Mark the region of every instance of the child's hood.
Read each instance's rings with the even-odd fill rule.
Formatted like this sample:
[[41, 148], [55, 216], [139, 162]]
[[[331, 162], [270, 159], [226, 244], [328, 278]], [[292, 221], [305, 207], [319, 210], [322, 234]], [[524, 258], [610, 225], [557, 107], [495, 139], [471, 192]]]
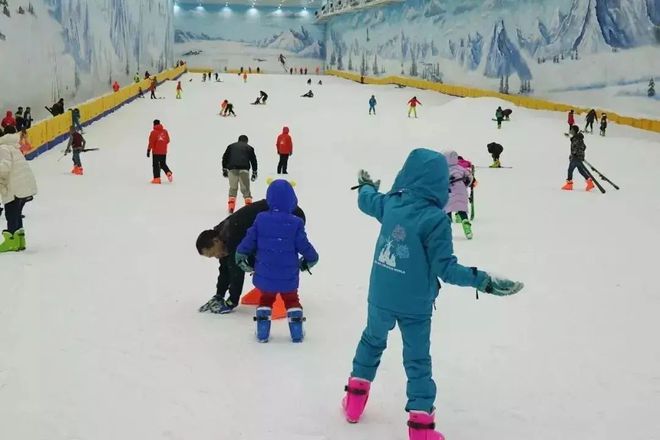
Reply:
[[294, 190], [291, 184], [287, 180], [279, 179], [272, 182], [268, 187], [266, 198], [270, 211], [292, 213], [295, 209], [298, 203], [298, 201]]
[[417, 197], [423, 198], [442, 208], [445, 206], [448, 200], [449, 188], [449, 177], [447, 161], [443, 155], [437, 152], [423, 148], [418, 148], [411, 152], [396, 178], [391, 192], [401, 192], [410, 193]]

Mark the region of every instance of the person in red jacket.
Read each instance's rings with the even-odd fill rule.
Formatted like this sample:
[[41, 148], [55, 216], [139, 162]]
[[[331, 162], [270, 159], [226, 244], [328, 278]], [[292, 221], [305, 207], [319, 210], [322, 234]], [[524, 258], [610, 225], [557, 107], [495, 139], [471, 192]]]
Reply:
[[13, 115], [12, 111], [7, 111], [5, 118], [3, 118], [0, 124], [2, 126], [3, 130], [10, 126], [16, 128], [16, 121]]
[[114, 91], [114, 92], [118, 92], [120, 90], [120, 86], [118, 82], [116, 81], [115, 80], [112, 86], [112, 87]]
[[153, 163], [153, 177], [152, 184], [161, 184], [160, 173], [161, 169], [165, 172], [169, 182], [173, 181], [172, 173], [166, 162], [166, 158], [170, 139], [168, 131], [162, 126], [160, 121], [157, 119], [153, 121], [153, 129], [149, 138], [149, 143], [147, 151], [147, 157], [150, 157], [153, 151], [152, 165]]
[[288, 174], [287, 168], [289, 156], [291, 156], [293, 151], [293, 146], [291, 137], [289, 134], [289, 127], [283, 127], [282, 133], [278, 136], [276, 144], [278, 154], [280, 158], [277, 168], [277, 174]]
[[568, 119], [569, 131], [570, 133], [570, 129], [574, 124], [575, 126], [574, 110], [570, 110], [568, 114]]
[[414, 113], [414, 117], [417, 118], [416, 106], [419, 105], [421, 106], [423, 104], [417, 99], [415, 95], [411, 100], [408, 101], [409, 108], [408, 115], [409, 119], [412, 113], [413, 115]]

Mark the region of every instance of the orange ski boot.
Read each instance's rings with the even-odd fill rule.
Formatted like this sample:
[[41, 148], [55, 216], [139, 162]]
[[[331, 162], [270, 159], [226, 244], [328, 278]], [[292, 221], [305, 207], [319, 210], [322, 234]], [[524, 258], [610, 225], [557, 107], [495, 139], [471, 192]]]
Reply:
[[228, 204], [228, 211], [230, 214], [234, 212], [236, 204], [236, 198], [234, 197], [229, 197]]
[[158, 178], [153, 178], [151, 182], [149, 183], [154, 184], [161, 184], [161, 180], [158, 176]]
[[586, 182], [586, 186], [585, 190], [588, 192], [592, 190], [595, 186], [595, 185], [592, 178], [588, 178]]
[[573, 189], [573, 181], [571, 180], [567, 180], [565, 184], [561, 189], [563, 190], [572, 191]]

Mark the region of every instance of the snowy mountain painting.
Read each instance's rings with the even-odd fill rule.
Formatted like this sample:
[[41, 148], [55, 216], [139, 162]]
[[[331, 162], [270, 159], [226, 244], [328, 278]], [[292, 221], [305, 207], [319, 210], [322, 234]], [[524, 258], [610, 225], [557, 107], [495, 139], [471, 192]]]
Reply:
[[647, 88], [650, 80], [660, 76], [660, 0], [409, 0], [404, 3], [369, 9], [336, 17], [328, 22], [326, 32], [326, 68], [351, 71], [371, 75], [406, 75], [435, 81], [493, 89], [511, 93], [523, 93], [572, 104], [618, 110], [623, 113], [656, 118], [660, 117], [660, 100], [648, 97]]
[[50, 105], [61, 97], [68, 106], [108, 92], [112, 81], [117, 80], [121, 84], [128, 84], [136, 72], [156, 72], [174, 64], [173, 51], [173, 0], [0, 0], [0, 54], [4, 73], [0, 78], [0, 110], [30, 106], [37, 119], [48, 115], [43, 105]]
[[282, 73], [283, 69], [278, 59], [280, 54], [286, 57], [288, 68], [306, 67], [311, 71], [322, 67], [325, 56], [324, 26], [314, 24], [313, 14], [301, 8], [250, 7], [239, 5], [224, 6], [208, 5], [203, 7], [187, 4], [176, 5], [174, 12], [175, 42], [175, 52], [177, 57], [186, 60], [191, 67], [207, 67], [217, 70], [245, 68], [272, 73]]

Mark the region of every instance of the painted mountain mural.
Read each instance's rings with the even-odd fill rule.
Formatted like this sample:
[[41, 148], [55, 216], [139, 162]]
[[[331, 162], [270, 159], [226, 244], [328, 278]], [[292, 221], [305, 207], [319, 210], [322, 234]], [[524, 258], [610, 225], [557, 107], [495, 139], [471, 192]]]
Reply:
[[328, 22], [326, 32], [326, 68], [375, 75], [406, 75], [436, 81], [493, 89], [511, 93], [524, 93], [581, 105], [617, 109], [639, 115], [660, 117], [660, 101], [647, 95], [647, 84], [660, 75], [660, 0], [408, 0], [402, 3], [368, 9], [334, 18]]

